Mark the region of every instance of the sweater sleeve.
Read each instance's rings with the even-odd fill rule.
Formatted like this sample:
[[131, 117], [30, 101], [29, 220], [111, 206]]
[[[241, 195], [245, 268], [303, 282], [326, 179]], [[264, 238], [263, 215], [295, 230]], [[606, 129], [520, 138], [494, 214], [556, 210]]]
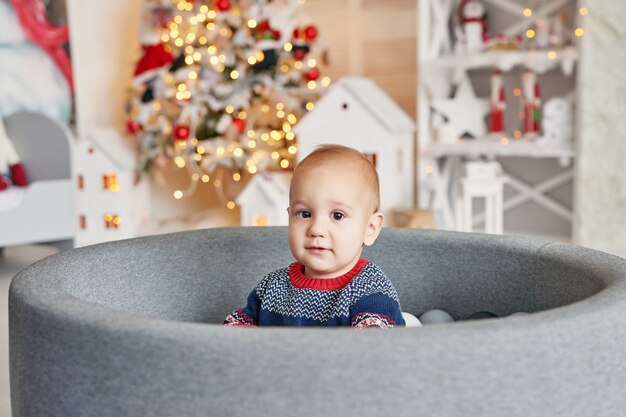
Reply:
[[234, 310], [232, 313], [227, 316], [223, 323], [225, 326], [244, 326], [253, 327], [257, 326], [260, 311], [261, 301], [255, 288], [250, 294], [249, 294], [246, 307]]
[[379, 292], [361, 297], [352, 307], [350, 311], [351, 319], [351, 327], [356, 328], [376, 327], [385, 328], [392, 328], [398, 326], [404, 326], [405, 324], [398, 301], [386, 294]]
[[251, 326], [253, 327], [258, 325], [262, 301], [268, 282], [268, 277], [266, 276], [249, 295], [247, 299], [247, 305], [243, 308], [237, 309], [227, 316], [223, 324], [227, 326]]

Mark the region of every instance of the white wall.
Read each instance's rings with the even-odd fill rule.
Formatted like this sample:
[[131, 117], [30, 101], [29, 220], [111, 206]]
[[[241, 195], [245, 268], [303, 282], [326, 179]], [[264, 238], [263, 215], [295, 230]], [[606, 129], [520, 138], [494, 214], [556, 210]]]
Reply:
[[75, 87], [77, 127], [79, 135], [87, 131], [92, 127], [114, 127], [122, 131], [125, 125], [124, 104], [127, 89], [131, 79], [138, 50], [138, 34], [141, 0], [115, 0], [99, 1], [67, 0], [67, 9], [71, 38], [71, 50]]
[[575, 240], [582, 245], [626, 256], [626, 72], [626, 27], [624, 23], [623, 0], [589, 0], [586, 32], [583, 40], [580, 79], [580, 126], [576, 187], [575, 191], [576, 217]]

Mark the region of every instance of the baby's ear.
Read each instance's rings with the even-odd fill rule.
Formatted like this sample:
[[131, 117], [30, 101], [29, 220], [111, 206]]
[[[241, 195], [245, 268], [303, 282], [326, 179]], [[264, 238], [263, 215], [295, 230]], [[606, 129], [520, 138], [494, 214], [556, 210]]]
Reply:
[[364, 238], [364, 245], [371, 246], [376, 240], [382, 228], [384, 217], [382, 213], [376, 211], [369, 219], [368, 225], [367, 225]]

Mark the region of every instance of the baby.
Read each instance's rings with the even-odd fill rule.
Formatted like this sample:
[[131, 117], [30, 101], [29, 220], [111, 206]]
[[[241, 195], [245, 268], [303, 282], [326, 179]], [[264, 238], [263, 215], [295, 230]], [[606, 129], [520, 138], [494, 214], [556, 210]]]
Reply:
[[246, 308], [234, 310], [223, 323], [230, 326], [264, 326], [271, 325], [298, 326], [351, 326], [355, 328], [375, 327], [390, 328], [404, 324], [396, 290], [378, 266], [360, 257], [364, 246], [373, 245], [383, 225], [383, 214], [379, 212], [379, 182], [376, 169], [364, 155], [353, 149], [336, 145], [326, 145], [317, 149], [300, 162], [295, 169], [290, 185], [289, 222], [288, 232], [290, 249], [297, 262], [267, 275], [248, 296]]

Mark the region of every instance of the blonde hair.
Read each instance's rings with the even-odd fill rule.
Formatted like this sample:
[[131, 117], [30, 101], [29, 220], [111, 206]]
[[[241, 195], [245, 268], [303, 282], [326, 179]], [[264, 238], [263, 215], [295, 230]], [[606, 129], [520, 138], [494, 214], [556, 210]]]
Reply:
[[316, 166], [323, 162], [336, 161], [344, 161], [354, 163], [362, 170], [363, 176], [363, 180], [372, 193], [372, 200], [374, 212], [378, 212], [380, 205], [380, 190], [378, 173], [372, 162], [362, 153], [352, 148], [340, 145], [332, 144], [321, 145], [308, 155], [295, 167], [294, 174], [300, 168], [309, 166]]

